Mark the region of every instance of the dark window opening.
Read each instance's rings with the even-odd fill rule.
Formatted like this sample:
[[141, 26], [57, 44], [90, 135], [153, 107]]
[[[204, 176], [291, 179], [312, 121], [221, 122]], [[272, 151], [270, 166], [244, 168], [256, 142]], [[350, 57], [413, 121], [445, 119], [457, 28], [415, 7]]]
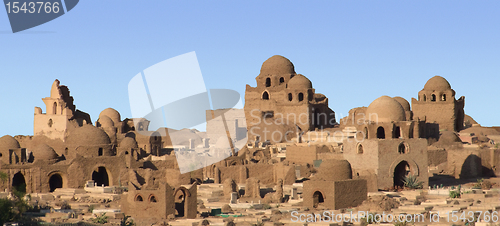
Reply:
[[58, 103], [54, 102], [53, 107], [53, 114], [56, 114], [57, 112], [57, 104]]
[[301, 100], [302, 102], [304, 98], [304, 94], [303, 93], [299, 93], [298, 96], [299, 103]]
[[63, 180], [61, 176], [62, 175], [57, 174], [53, 174], [49, 179], [49, 192], [53, 192], [58, 188], [62, 188], [63, 186]]
[[406, 145], [404, 143], [400, 143], [402, 144], [399, 144], [398, 148], [398, 152], [401, 154], [407, 153], [406, 152]]
[[105, 167], [99, 167], [97, 170], [92, 173], [92, 179], [97, 185], [98, 186], [109, 186], [109, 179], [107, 171]]
[[383, 127], [378, 127], [377, 130], [377, 138], [380, 139], [385, 139], [385, 131]]
[[53, 120], [51, 119], [49, 119], [48, 124], [49, 127], [52, 127], [53, 123]]
[[401, 136], [401, 134], [400, 127], [396, 127], [394, 131], [394, 138], [400, 138]]
[[446, 101], [446, 94], [443, 94], [441, 99], [443, 100], [441, 101]]
[[143, 201], [143, 197], [141, 195], [137, 195], [135, 199], [135, 201], [142, 202]]
[[103, 154], [103, 148], [99, 148], [98, 151], [98, 156], [102, 156]]
[[436, 100], [436, 96], [437, 95], [433, 94], [431, 96], [431, 101], [435, 102]]
[[364, 129], [364, 134], [365, 132], [364, 136], [365, 134], [365, 139], [368, 139], [368, 130], [366, 126]]
[[273, 118], [274, 116], [274, 111], [263, 111], [262, 113], [262, 117], [265, 118]]
[[280, 84], [283, 83], [285, 82], [283, 81], [285, 81], [283, 77], [281, 77], [280, 80]]
[[156, 197], [153, 195], [151, 195], [149, 199], [150, 202], [157, 202]]
[[266, 91], [265, 91], [262, 96], [262, 99], [267, 100], [269, 100], [269, 93]]
[[176, 217], [184, 217], [185, 213], [185, 195], [184, 191], [180, 190], [178, 190], [175, 196], [175, 203]]
[[291, 101], [293, 100], [293, 96], [290, 92], [288, 95], [288, 100]]
[[426, 95], [424, 93], [423, 97], [423, 101], [426, 101]]
[[266, 78], [266, 82], [265, 86], [268, 87], [272, 86], [271, 85], [271, 79], [270, 78]]
[[359, 154], [363, 154], [364, 150], [362, 145], [360, 144], [359, 144], [357, 149], [357, 153]]

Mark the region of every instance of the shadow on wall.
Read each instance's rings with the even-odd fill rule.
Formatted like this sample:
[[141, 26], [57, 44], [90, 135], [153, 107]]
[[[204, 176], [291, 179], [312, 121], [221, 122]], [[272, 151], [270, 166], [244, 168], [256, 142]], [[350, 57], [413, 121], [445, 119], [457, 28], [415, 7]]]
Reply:
[[461, 169], [460, 178], [471, 178], [484, 177], [488, 177], [495, 176], [494, 172], [493, 170], [482, 165], [482, 162], [480, 157], [476, 155], [472, 154], [466, 158], [466, 159], [463, 164]]

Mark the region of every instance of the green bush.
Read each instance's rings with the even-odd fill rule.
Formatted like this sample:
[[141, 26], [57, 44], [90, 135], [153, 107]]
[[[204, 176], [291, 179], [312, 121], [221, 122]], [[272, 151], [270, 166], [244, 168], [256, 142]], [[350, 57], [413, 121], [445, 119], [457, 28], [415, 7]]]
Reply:
[[15, 217], [14, 210], [13, 211], [14, 205], [15, 204], [11, 201], [7, 199], [0, 199], [0, 225], [3, 225], [4, 223], [12, 221]]
[[455, 190], [451, 190], [449, 194], [450, 197], [453, 198], [460, 198], [461, 196], [461, 195], [460, 191]]
[[101, 214], [103, 215], [98, 216], [95, 218], [93, 218], [91, 219], [93, 223], [103, 224], [108, 223], [108, 216], [106, 216], [106, 213]]
[[130, 216], [126, 216], [121, 220], [120, 225], [121, 226], [134, 226], [136, 225], [134, 221], [132, 219], [128, 219], [130, 218]]
[[409, 174], [403, 178], [403, 182], [405, 187], [412, 189], [421, 189], [423, 186], [423, 182], [418, 181], [417, 177], [416, 176], [412, 174]]

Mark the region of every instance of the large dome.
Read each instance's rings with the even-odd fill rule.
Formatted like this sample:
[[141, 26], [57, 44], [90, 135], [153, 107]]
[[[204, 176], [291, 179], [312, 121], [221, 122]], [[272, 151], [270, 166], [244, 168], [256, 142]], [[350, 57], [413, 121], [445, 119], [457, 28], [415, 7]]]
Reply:
[[318, 173], [314, 176], [314, 180], [336, 181], [352, 179], [352, 171], [350, 163], [346, 160], [330, 159], [323, 161], [318, 169]]
[[451, 87], [448, 81], [444, 78], [440, 76], [435, 76], [430, 79], [427, 82], [424, 87], [424, 90], [433, 91], [446, 91], [451, 89]]
[[104, 110], [99, 114], [99, 119], [104, 117], [105, 116], [109, 117], [114, 123], [114, 125], [116, 125], [121, 121], [121, 117], [119, 113], [119, 112], [112, 108], [108, 108]]
[[4, 150], [20, 148], [19, 142], [16, 139], [9, 135], [6, 135], [0, 138], [0, 150]]
[[125, 137], [120, 143], [120, 147], [123, 148], [130, 149], [139, 147], [138, 146], [138, 145], [135, 139], [131, 137]]
[[401, 97], [397, 96], [395, 98], [394, 96], [394, 100], [398, 101], [401, 105], [405, 111], [410, 111], [410, 106], [409, 102], [405, 99]]
[[54, 149], [48, 146], [47, 144], [42, 143], [34, 146], [32, 150], [35, 160], [49, 160], [56, 159], [58, 156]]
[[114, 123], [112, 119], [109, 117], [105, 115], [101, 116], [100, 117], [98, 120], [99, 125], [100, 123], [100, 127], [114, 127]]
[[293, 74], [295, 74], [294, 67], [294, 66], [291, 62], [291, 61], [284, 57], [279, 55], [274, 55], [265, 61], [262, 65], [260, 73], [262, 75], [268, 75], [266, 74], [272, 75]]
[[70, 146], [92, 146], [107, 145], [111, 143], [110, 139], [106, 133], [101, 129], [98, 128], [91, 125], [84, 125], [84, 126], [77, 128], [70, 132], [69, 136], [67, 138], [66, 143]]
[[365, 117], [372, 121], [379, 122], [405, 121], [406, 121], [405, 113], [404, 109], [399, 102], [392, 98], [387, 96], [381, 96], [372, 102], [368, 107], [366, 111], [366, 115]]
[[300, 74], [299, 74], [290, 79], [290, 80], [288, 83], [288, 88], [295, 89], [311, 89], [312, 87], [312, 83], [309, 79], [304, 76]]

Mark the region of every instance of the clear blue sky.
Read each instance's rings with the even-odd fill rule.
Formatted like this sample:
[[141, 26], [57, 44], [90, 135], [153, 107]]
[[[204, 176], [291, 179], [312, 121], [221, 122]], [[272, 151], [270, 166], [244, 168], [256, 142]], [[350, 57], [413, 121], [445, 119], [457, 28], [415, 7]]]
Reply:
[[465, 112], [482, 124], [487, 126], [500, 125], [498, 114], [500, 107], [496, 98], [500, 81], [499, 73], [500, 65], [500, 1], [492, 1], [282, 1], [124, 1], [118, 0], [92, 1], [82, 0], [72, 11], [50, 22], [23, 32], [12, 34], [6, 11], [0, 8], [0, 72], [1, 76], [0, 101], [0, 135], [32, 135], [34, 106], [45, 108], [41, 98], [49, 96], [51, 84], [56, 78], [69, 87], [77, 108], [89, 113], [94, 123], [103, 109], [113, 107], [121, 113], [122, 118], [131, 117], [127, 88], [129, 80], [139, 72], [161, 61], [195, 50], [207, 88], [230, 88], [244, 94], [246, 84], [254, 85], [262, 62], [273, 55], [282, 55], [293, 61], [297, 73], [303, 74], [311, 80], [316, 91], [328, 96], [330, 106], [337, 114], [337, 119], [346, 116], [350, 108], [368, 105], [381, 95], [401, 96], [410, 101], [421, 90], [428, 79], [436, 75], [444, 76], [456, 91], [457, 97], [466, 96]]

